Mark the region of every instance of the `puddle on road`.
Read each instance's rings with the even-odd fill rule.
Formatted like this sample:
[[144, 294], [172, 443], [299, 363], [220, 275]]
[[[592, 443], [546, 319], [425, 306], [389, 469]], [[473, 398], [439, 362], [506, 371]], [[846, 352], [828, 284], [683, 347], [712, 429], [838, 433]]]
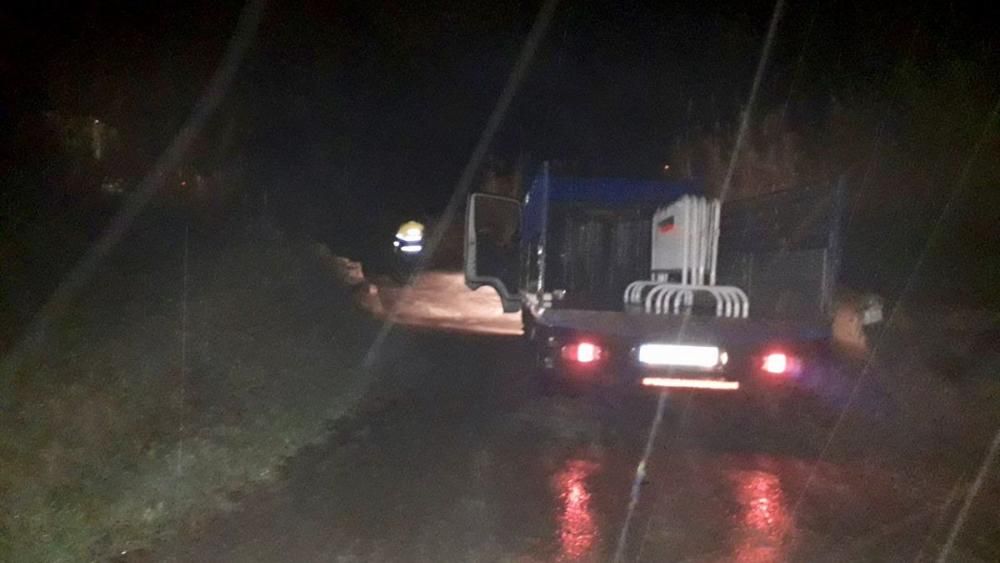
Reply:
[[589, 480], [599, 468], [598, 464], [592, 461], [581, 459], [569, 459], [555, 476], [553, 482], [558, 501], [558, 531], [560, 548], [557, 561], [578, 561], [592, 555], [600, 543], [599, 528], [593, 506]]
[[794, 529], [794, 522], [789, 509], [788, 500], [782, 488], [782, 484], [778, 476], [768, 472], [755, 470], [748, 471], [739, 470], [727, 472], [726, 476], [733, 488], [733, 495], [740, 508], [733, 518], [734, 544], [731, 560], [741, 563], [759, 563], [788, 560], [791, 549], [791, 533]]

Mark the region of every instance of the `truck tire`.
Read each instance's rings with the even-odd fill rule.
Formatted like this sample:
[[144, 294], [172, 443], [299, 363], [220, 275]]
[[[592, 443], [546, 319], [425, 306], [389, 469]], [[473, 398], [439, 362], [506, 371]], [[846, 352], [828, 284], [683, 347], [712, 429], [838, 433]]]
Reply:
[[544, 397], [576, 397], [582, 395], [582, 390], [576, 386], [570, 385], [558, 367], [548, 367], [543, 364], [539, 352], [539, 356], [536, 360], [533, 372], [533, 378], [536, 382], [539, 394]]
[[536, 384], [537, 389], [540, 395], [544, 397], [556, 397], [569, 395], [569, 389], [560, 375], [558, 368], [546, 366], [543, 361], [543, 352], [540, 347], [537, 347], [532, 376]]

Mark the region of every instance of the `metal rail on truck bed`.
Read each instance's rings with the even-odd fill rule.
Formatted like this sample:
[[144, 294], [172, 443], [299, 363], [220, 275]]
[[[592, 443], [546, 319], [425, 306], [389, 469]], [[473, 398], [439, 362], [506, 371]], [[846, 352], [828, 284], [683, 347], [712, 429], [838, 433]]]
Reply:
[[542, 309], [535, 320], [536, 324], [549, 330], [564, 330], [582, 333], [601, 334], [623, 341], [657, 341], [698, 344], [712, 343], [727, 346], [753, 346], [774, 341], [810, 341], [823, 340], [829, 336], [829, 326], [824, 323], [705, 317], [699, 316], [673, 316], [652, 314], [570, 309]]

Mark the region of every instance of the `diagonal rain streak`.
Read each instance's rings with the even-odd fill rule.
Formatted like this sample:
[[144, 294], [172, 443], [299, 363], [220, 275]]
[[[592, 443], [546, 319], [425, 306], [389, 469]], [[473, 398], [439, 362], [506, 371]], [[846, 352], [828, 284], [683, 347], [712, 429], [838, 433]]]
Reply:
[[21, 367], [21, 363], [44, 343], [49, 326], [92, 278], [100, 265], [128, 233], [132, 225], [162, 185], [169, 172], [178, 166], [209, 119], [223, 101], [248, 50], [256, 37], [266, 4], [266, 0], [249, 0], [244, 6], [220, 64], [186, 121], [156, 162], [153, 168], [130, 195], [99, 238], [60, 283], [29, 325], [20, 340], [0, 363], [0, 378], [7, 380]]
[[[966, 189], [973, 165], [979, 156], [1000, 116], [1000, 96], [986, 119], [981, 134], [962, 168], [955, 186], [952, 190], [944, 207], [931, 228], [922, 250], [901, 291], [896, 305], [886, 320], [881, 332], [885, 333], [895, 320], [901, 304], [913, 288], [913, 284], [923, 266], [933, 242], [940, 234], [942, 225], [954, 206]], [[793, 517], [797, 514], [815, 478], [818, 466], [827, 455], [834, 438], [844, 422], [847, 413], [871, 370], [872, 364], [880, 349], [881, 339], [877, 339], [868, 355], [860, 374], [852, 386], [850, 393], [812, 467], [792, 511]], [[978, 491], [977, 486], [967, 496], [965, 505], [959, 516], [962, 520], [971, 501]], [[984, 460], [980, 475], [991, 462], [996, 448], [992, 447]], [[957, 535], [957, 528], [961, 527], [962, 522], [956, 522], [956, 526], [952, 528], [952, 534]], [[994, 447], [1000, 438], [999, 428], [994, 442]], [[949, 541], [954, 541], [950, 534]]]
[[1000, 429], [999, 427], [981, 464], [977, 475], [965, 498], [964, 502], [959, 512], [937, 559], [937, 563], [946, 563], [949, 559], [956, 540], [967, 519], [968, 513], [974, 501], [982, 487], [989, 471], [996, 459], [1000, 444]]
[[635, 476], [632, 483], [626, 515], [617, 542], [614, 556], [612, 560], [615, 563], [622, 563], [625, 559], [625, 553], [632, 520], [641, 497], [641, 487], [646, 478], [649, 459], [652, 453], [665, 408], [667, 396], [667, 391], [661, 391], [659, 395], [655, 414], [646, 441], [642, 457], [636, 468]]
[[725, 203], [745, 137], [751, 120], [758, 92], [766, 70], [778, 25], [782, 15], [784, 6], [784, 0], [777, 0], [774, 7], [768, 30], [750, 91], [747, 104], [741, 116], [741, 121], [725, 177], [720, 190], [719, 200]]
[[[538, 48], [545, 36], [558, 4], [560, 0], [546, 0], [537, 14], [532, 27], [523, 45], [516, 63], [509, 75], [506, 84], [466, 165], [447, 204], [441, 219], [432, 231], [425, 246], [428, 250], [416, 267], [411, 280], [427, 269], [430, 260], [436, 251], [445, 233], [455, 219], [459, 206], [469, 192], [472, 182], [524, 78], [533, 61]], [[396, 304], [389, 313], [379, 330], [363, 360], [363, 366], [368, 369], [372, 366], [386, 339], [397, 321], [399, 314], [399, 304], [408, 300], [412, 285], [408, 283]]]
[[[722, 186], [719, 199], [724, 201], [731, 182], [739, 153], [749, 124], [759, 88], [766, 70], [774, 40], [784, 7], [784, 0], [777, 0], [774, 7], [753, 82], [750, 91], [747, 105], [744, 111], [725, 179]], [[659, 426], [662, 421], [666, 400], [666, 393], [662, 392], [659, 397], [656, 412], [649, 431], [643, 455], [637, 466], [625, 519], [617, 541], [613, 562], [618, 563], [624, 561], [631, 523], [640, 500], [642, 483], [645, 479]], [[686, 316], [679, 332], [683, 334], [687, 324]]]

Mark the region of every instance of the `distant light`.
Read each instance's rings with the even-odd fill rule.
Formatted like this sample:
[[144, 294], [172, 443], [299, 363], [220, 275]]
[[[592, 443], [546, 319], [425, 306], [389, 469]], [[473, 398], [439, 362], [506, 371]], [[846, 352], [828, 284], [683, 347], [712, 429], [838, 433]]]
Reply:
[[423, 246], [419, 244], [409, 244], [400, 247], [400, 250], [405, 253], [417, 253], [422, 251]]
[[93, 123], [96, 125], [96, 124], [100, 124], [100, 120], [98, 119], [94, 119]]
[[670, 169], [670, 165], [669, 164], [665, 164], [663, 168], [664, 171], [668, 171]]
[[398, 248], [400, 245], [400, 241], [396, 240], [393, 241], [393, 246]]
[[187, 186], [187, 182], [186, 181], [182, 181], [181, 184], [181, 186], [185, 187]]

